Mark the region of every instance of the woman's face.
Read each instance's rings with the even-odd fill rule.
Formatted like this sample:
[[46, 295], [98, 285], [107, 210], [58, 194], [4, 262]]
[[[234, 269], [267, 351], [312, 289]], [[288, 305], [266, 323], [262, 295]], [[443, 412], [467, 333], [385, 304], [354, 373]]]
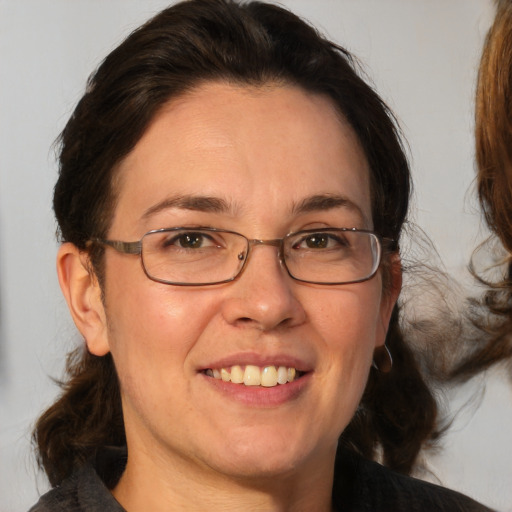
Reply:
[[[380, 273], [365, 283], [335, 286], [305, 284], [293, 280], [280, 263], [276, 246], [255, 246], [243, 274], [233, 282], [215, 286], [186, 287], [170, 286], [147, 279], [138, 256], [105, 250], [104, 332], [88, 345], [95, 354], [112, 353], [120, 382], [130, 460], [146, 457], [156, 464], [183, 464], [220, 474], [251, 477], [284, 474], [333, 457], [338, 437], [354, 415], [365, 386], [375, 346], [383, 344], [395, 294], [383, 294]], [[275, 239], [297, 230], [326, 227], [372, 228], [368, 164], [352, 129], [340, 119], [329, 100], [290, 86], [241, 87], [211, 82], [166, 105], [119, 168], [118, 201], [108, 238], [134, 242], [149, 230], [181, 226], [204, 226], [236, 231], [251, 239]], [[210, 375], [237, 365], [243, 370], [247, 365], [294, 368], [304, 375], [291, 383], [267, 387], [225, 382]], [[338, 201], [317, 200], [334, 196]]]

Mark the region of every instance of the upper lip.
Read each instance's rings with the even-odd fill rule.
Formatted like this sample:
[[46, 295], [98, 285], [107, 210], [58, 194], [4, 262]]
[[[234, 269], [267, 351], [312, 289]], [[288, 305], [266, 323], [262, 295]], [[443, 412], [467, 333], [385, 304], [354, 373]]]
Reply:
[[298, 357], [288, 354], [279, 353], [273, 354], [265, 354], [254, 352], [241, 352], [228, 355], [212, 361], [199, 368], [199, 371], [210, 369], [214, 369], [227, 368], [236, 365], [244, 366], [251, 365], [262, 367], [271, 366], [279, 366], [292, 367], [301, 372], [308, 372], [313, 369], [313, 365]]

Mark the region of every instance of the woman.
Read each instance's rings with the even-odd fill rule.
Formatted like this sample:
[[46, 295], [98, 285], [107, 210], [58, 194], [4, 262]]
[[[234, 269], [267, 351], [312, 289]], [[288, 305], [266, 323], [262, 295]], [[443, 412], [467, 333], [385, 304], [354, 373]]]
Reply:
[[108, 56], [93, 77], [61, 137], [60, 173], [53, 200], [62, 240], [57, 262], [60, 284], [74, 320], [87, 345], [68, 360], [69, 380], [60, 399], [40, 418], [35, 431], [40, 460], [54, 487], [32, 510], [312, 510], [485, 510], [467, 497], [393, 472], [363, 458], [378, 459], [402, 473], [410, 473], [420, 448], [436, 435], [436, 404], [399, 332], [396, 304], [401, 282], [398, 242], [409, 204], [409, 169], [392, 116], [377, 95], [357, 76], [350, 55], [318, 35], [310, 26], [280, 7], [257, 3], [238, 4], [228, 0], [192, 0], [167, 9], [139, 29]]

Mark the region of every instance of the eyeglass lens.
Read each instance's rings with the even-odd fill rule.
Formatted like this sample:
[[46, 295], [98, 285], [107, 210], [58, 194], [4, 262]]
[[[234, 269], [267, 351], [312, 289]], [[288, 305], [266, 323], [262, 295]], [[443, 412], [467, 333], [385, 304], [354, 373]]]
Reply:
[[[256, 243], [265, 245], [265, 241], [252, 241], [237, 233], [212, 229], [193, 229], [171, 228], [147, 233], [142, 240], [142, 260], [145, 271], [150, 278], [167, 283], [189, 285], [211, 284], [225, 282], [235, 279], [244, 267], [249, 254], [250, 246]], [[281, 244], [280, 255], [290, 275], [300, 281], [324, 284], [341, 284], [360, 281], [370, 278], [378, 268], [380, 257], [380, 246], [378, 237], [371, 232], [339, 229], [324, 229], [322, 230], [310, 230], [286, 235]], [[276, 245], [275, 241], [270, 241], [272, 245]]]

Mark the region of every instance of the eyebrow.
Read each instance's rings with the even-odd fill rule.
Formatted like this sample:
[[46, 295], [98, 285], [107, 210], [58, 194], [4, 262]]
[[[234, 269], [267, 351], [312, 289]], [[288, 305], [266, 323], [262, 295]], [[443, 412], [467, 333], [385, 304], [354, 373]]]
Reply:
[[[184, 195], [177, 195], [165, 199], [145, 210], [141, 218], [146, 219], [159, 212], [169, 209], [176, 208], [202, 212], [219, 213], [229, 213], [234, 214], [235, 209], [234, 205], [221, 198], [212, 196]], [[292, 206], [292, 214], [297, 215], [311, 212], [332, 210], [342, 208], [356, 212], [364, 221], [368, 220], [362, 210], [357, 204], [346, 197], [341, 195], [331, 194], [318, 194], [306, 198]]]
[[159, 212], [168, 209], [177, 208], [196, 211], [218, 213], [231, 212], [234, 208], [221, 198], [208, 196], [184, 195], [180, 195], [167, 198], [145, 210], [141, 218], [146, 219]]
[[292, 210], [294, 214], [298, 214], [319, 211], [323, 211], [341, 208], [344, 208], [358, 213], [364, 221], [369, 221], [362, 210], [357, 204], [346, 197], [341, 195], [331, 194], [320, 194], [308, 197], [295, 205]]

